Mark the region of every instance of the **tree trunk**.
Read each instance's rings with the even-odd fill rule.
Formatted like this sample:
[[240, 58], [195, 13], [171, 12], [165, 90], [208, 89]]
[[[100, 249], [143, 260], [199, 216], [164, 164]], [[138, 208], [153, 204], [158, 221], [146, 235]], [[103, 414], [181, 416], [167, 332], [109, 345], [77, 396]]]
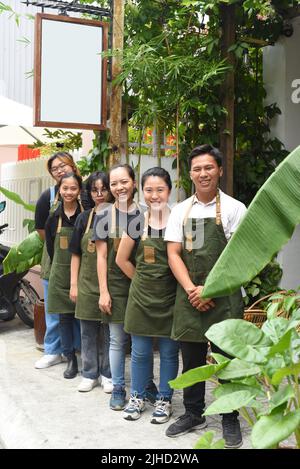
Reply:
[[[119, 162], [121, 158], [121, 130], [122, 108], [122, 86], [112, 85], [110, 116], [110, 142], [112, 150], [109, 161], [109, 167]], [[124, 0], [113, 0], [113, 22], [112, 45], [112, 49], [121, 51], [123, 50], [124, 36]], [[121, 70], [120, 59], [119, 57], [112, 57], [112, 81], [117, 77]]]
[[224, 160], [223, 164], [224, 174], [221, 181], [221, 187], [227, 194], [232, 195], [233, 193], [233, 173], [234, 151], [234, 89], [235, 85], [234, 76], [235, 57], [233, 52], [228, 52], [228, 50], [235, 42], [235, 4], [230, 5], [220, 4], [220, 14], [222, 26], [222, 37], [221, 48], [222, 58], [225, 58], [228, 64], [232, 66], [232, 70], [228, 71], [225, 80], [222, 85], [221, 90], [221, 102], [223, 107], [228, 111], [220, 130], [220, 148], [224, 156]]

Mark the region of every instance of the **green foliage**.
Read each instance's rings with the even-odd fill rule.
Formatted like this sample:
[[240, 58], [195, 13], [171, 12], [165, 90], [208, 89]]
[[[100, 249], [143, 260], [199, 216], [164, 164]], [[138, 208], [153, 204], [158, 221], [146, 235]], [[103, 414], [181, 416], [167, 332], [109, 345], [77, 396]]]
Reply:
[[64, 131], [61, 129], [59, 129], [52, 131], [44, 127], [44, 131], [43, 135], [48, 139], [54, 141], [50, 143], [44, 143], [39, 141], [29, 147], [32, 148], [39, 148], [42, 155], [46, 155], [53, 154], [58, 151], [67, 152], [71, 152], [79, 149], [82, 145], [82, 133], [80, 132], [75, 133], [71, 131]]
[[12, 192], [5, 188], [0, 186], [0, 192], [1, 192], [10, 200], [11, 200], [16, 203], [23, 206], [25, 209], [30, 211], [33, 212], [35, 211], [35, 206], [31, 204], [29, 204], [23, 201], [21, 197], [16, 193]]
[[208, 431], [203, 434], [199, 439], [196, 444], [195, 443], [194, 449], [208, 449], [212, 450], [219, 449], [224, 449], [225, 447], [225, 441], [224, 439], [220, 439], [214, 442], [213, 441], [216, 432], [214, 431]]
[[243, 299], [245, 305], [249, 306], [259, 299], [263, 297], [279, 290], [278, 285], [282, 276], [282, 270], [278, 262], [274, 259], [268, 263], [264, 269], [256, 276], [249, 282], [243, 285], [246, 295]]
[[77, 164], [82, 176], [88, 175], [95, 171], [106, 171], [108, 167], [109, 161], [110, 150], [111, 150], [109, 142], [109, 131], [103, 131], [99, 132], [94, 130], [95, 137], [93, 140], [93, 146], [91, 150], [87, 156], [81, 157]]
[[[300, 336], [298, 332], [300, 320], [299, 295], [295, 293], [292, 303], [290, 291], [285, 295], [281, 294], [281, 304], [285, 304], [289, 318], [273, 316], [266, 321], [261, 330], [252, 324], [246, 321], [235, 319], [226, 320], [210, 327], [206, 334], [207, 339], [233, 358], [229, 359], [219, 354], [212, 355], [218, 362], [223, 364], [223, 368], [216, 371], [214, 376], [207, 374], [207, 365], [185, 373], [169, 384], [174, 388], [185, 387], [190, 381], [190, 373], [198, 371], [199, 381], [206, 376], [214, 383], [216, 378], [226, 380], [224, 384], [218, 383], [214, 393], [216, 400], [205, 410], [205, 415], [228, 413], [238, 409], [240, 414], [252, 428], [251, 440], [254, 448], [260, 449], [274, 448], [287, 438], [294, 435], [298, 449], [300, 446], [300, 390], [299, 383], [300, 365], [299, 361], [300, 353]], [[274, 303], [270, 300], [270, 307]]]
[[43, 247], [44, 243], [36, 231], [34, 231], [27, 236], [18, 246], [13, 246], [5, 258], [3, 262], [4, 272], [5, 275], [12, 272], [21, 273], [38, 264], [40, 264], [42, 257]]

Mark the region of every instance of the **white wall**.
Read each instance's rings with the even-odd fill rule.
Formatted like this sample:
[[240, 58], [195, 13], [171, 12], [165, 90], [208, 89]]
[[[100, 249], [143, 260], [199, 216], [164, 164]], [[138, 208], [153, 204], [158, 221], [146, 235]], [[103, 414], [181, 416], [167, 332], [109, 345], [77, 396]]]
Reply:
[[[23, 17], [20, 20], [20, 26], [18, 27], [13, 17], [9, 19], [10, 13], [4, 13], [0, 15], [0, 94], [11, 99], [32, 107], [33, 91], [33, 78], [26, 78], [25, 73], [33, 69], [33, 47], [34, 21]], [[13, 10], [23, 15], [36, 13], [37, 9], [31, 6], [27, 7], [22, 4], [20, 0], [5, 0], [13, 9]], [[24, 43], [17, 41], [25, 37], [31, 41], [30, 45], [25, 47]]]
[[[282, 113], [272, 121], [272, 134], [281, 140], [284, 144], [287, 150], [291, 151], [300, 145], [300, 58], [299, 54], [300, 36], [300, 17], [296, 17], [292, 22], [294, 29], [293, 37], [287, 38], [282, 35], [280, 39], [274, 46], [264, 47], [264, 80], [267, 93], [267, 104], [276, 102]], [[300, 284], [300, 226], [298, 226], [295, 231], [292, 238], [283, 248], [278, 257], [283, 269], [283, 277], [281, 283], [281, 287], [289, 289], [296, 289]], [[291, 85], [299, 78], [299, 84], [296, 88]], [[297, 97], [299, 102], [294, 102]], [[294, 99], [291, 98], [294, 92]]]

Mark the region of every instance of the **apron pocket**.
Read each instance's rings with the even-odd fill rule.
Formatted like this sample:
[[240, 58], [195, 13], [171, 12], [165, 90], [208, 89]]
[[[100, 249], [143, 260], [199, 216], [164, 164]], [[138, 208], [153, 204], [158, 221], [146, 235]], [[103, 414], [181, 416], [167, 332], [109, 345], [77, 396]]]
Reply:
[[59, 242], [60, 248], [60, 249], [64, 250], [68, 249], [68, 237], [66, 236], [60, 236]]
[[155, 248], [151, 246], [144, 246], [144, 261], [147, 263], [155, 263]]
[[87, 246], [87, 251], [90, 253], [95, 253], [95, 244], [96, 243], [92, 242], [89, 238]]

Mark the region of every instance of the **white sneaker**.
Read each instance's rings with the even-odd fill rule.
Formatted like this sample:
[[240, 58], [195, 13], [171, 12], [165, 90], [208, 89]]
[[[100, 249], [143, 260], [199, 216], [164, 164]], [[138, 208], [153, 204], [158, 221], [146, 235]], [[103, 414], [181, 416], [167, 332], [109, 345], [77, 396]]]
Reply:
[[80, 392], [87, 392], [91, 391], [94, 387], [98, 385], [98, 380], [96, 379], [91, 379], [83, 377], [81, 383], [78, 385], [77, 390]]
[[167, 422], [172, 414], [172, 406], [170, 402], [168, 401], [164, 401], [162, 397], [161, 399], [157, 400], [154, 405], [156, 409], [154, 411], [151, 418], [150, 422], [154, 424], [161, 424]]
[[45, 355], [34, 364], [35, 368], [40, 369], [48, 368], [49, 367], [58, 364], [62, 362], [62, 358], [61, 355]]
[[139, 398], [135, 395], [132, 395], [128, 403], [123, 412], [123, 418], [127, 420], [136, 420], [140, 418], [141, 417], [141, 413], [145, 410], [145, 402], [143, 399]]
[[110, 378], [108, 378], [102, 375], [101, 378], [101, 385], [105, 393], [111, 394], [113, 390], [113, 386], [112, 379]]

